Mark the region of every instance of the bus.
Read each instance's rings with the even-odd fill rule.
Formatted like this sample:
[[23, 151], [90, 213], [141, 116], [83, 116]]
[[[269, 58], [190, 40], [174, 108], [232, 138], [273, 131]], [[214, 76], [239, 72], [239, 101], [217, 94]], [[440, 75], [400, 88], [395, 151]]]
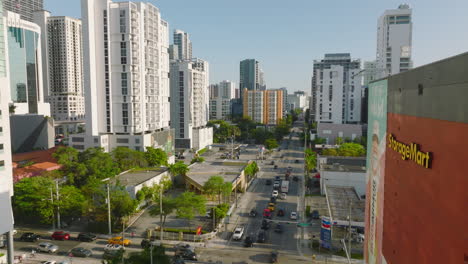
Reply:
[[284, 193], [288, 193], [289, 189], [289, 181], [285, 181], [287, 180], [283, 181], [282, 180], [281, 187], [281, 192]]

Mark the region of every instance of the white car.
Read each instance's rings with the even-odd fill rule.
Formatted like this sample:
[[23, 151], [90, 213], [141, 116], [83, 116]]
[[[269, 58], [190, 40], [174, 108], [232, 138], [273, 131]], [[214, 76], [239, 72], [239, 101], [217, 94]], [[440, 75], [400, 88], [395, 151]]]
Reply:
[[233, 239], [236, 240], [241, 240], [243, 235], [244, 229], [243, 227], [236, 227], [233, 234]]
[[280, 193], [276, 190], [275, 189], [272, 193], [272, 197], [273, 197], [277, 198], [279, 194]]
[[58, 262], [54, 261], [45, 261], [41, 262], [41, 264], [55, 264]]
[[285, 193], [281, 193], [280, 195], [280, 199], [285, 200], [287, 196], [287, 194]]
[[104, 249], [104, 251], [117, 250], [123, 249], [123, 246], [118, 244], [107, 244]]
[[42, 252], [53, 253], [57, 252], [59, 248], [58, 246], [51, 243], [45, 242], [43, 242], [39, 244], [37, 248], [37, 251]]
[[290, 217], [290, 219], [295, 220], [297, 220], [297, 213], [295, 212], [291, 212]]

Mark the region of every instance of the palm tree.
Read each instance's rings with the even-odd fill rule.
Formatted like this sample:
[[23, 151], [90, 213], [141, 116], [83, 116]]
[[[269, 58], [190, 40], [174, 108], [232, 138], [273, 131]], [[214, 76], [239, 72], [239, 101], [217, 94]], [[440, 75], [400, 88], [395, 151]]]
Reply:
[[181, 161], [179, 161], [177, 162], [168, 166], [169, 173], [173, 176], [171, 177], [175, 178], [178, 176], [186, 176], [186, 175], [190, 169], [189, 169], [187, 165]]

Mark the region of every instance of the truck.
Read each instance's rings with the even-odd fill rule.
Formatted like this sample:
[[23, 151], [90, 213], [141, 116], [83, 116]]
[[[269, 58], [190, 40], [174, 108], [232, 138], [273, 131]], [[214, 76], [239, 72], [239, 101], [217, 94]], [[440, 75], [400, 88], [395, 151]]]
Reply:
[[285, 181], [287, 180], [283, 181], [282, 180], [281, 187], [281, 192], [284, 193], [288, 193], [289, 189], [289, 181]]

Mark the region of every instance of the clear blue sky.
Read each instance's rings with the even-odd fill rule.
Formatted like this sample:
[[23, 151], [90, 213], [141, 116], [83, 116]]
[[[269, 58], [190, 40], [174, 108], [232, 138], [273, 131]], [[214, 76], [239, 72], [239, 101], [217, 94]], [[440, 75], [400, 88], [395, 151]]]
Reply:
[[[313, 60], [322, 58], [324, 53], [348, 52], [355, 58], [370, 60], [375, 58], [377, 19], [385, 9], [392, 9], [405, 2], [410, 4], [413, 9], [413, 59], [416, 67], [441, 59], [468, 51], [468, 0], [462, 0], [292, 0], [288, 1], [282, 0], [151, 0], [160, 10], [164, 19], [170, 23], [171, 36], [174, 29], [184, 30], [191, 35], [194, 56], [207, 60], [210, 64], [210, 79], [212, 83], [227, 79], [239, 82], [239, 61], [248, 58], [255, 58], [261, 62], [268, 88], [287, 87], [289, 91], [304, 90], [310, 93], [310, 84]], [[81, 18], [80, 0], [45, 0], [45, 8], [54, 14]]]

